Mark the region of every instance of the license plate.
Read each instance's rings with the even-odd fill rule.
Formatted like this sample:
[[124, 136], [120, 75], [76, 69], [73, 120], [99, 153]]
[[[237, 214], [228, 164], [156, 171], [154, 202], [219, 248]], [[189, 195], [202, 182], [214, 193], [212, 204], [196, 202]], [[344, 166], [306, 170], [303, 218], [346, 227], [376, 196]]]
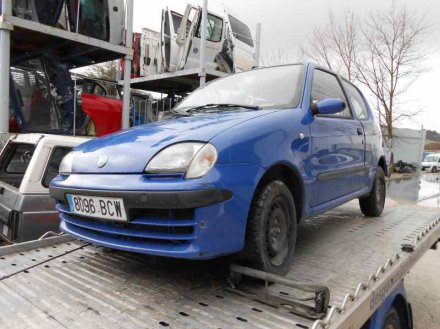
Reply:
[[124, 206], [123, 199], [119, 198], [100, 197], [88, 196], [74, 195], [68, 194], [67, 197], [71, 213], [73, 213], [89, 217], [99, 218], [118, 221], [127, 221], [126, 212]]

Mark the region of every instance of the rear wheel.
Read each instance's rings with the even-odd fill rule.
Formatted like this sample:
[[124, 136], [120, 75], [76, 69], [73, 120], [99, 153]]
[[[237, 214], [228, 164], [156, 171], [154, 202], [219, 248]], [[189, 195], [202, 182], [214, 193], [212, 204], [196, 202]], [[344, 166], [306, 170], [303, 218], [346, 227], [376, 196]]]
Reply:
[[386, 191], [385, 176], [382, 168], [378, 167], [376, 171], [376, 175], [371, 192], [366, 196], [359, 199], [359, 202], [362, 213], [366, 216], [371, 217], [377, 217], [381, 215], [383, 211], [385, 202], [386, 195]]
[[283, 275], [287, 273], [293, 257], [297, 233], [297, 221], [294, 201], [291, 193], [287, 186], [281, 181], [276, 180], [262, 184], [257, 190], [254, 197], [249, 214], [248, 219], [245, 242], [245, 246], [240, 255], [241, 262], [245, 264], [267, 272]]
[[438, 170], [436, 166], [434, 166], [431, 171], [432, 173], [436, 173]]

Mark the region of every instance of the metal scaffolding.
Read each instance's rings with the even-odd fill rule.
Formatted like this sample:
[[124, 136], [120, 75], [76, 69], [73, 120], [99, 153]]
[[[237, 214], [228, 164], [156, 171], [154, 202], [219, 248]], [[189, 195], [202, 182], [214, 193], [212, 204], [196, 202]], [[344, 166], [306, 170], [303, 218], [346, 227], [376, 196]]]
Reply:
[[[130, 77], [131, 68], [133, 57], [132, 43], [133, 27], [133, 0], [126, 0], [127, 15], [126, 20], [126, 38], [125, 46], [119, 45], [93, 38], [73, 32], [46, 25], [33, 21], [12, 16], [12, 0], [1, 0], [0, 33], [0, 134], [9, 133], [9, 123], [10, 71], [11, 59], [24, 53], [37, 53], [48, 49], [57, 53], [61, 61], [68, 62], [70, 67], [80, 67], [104, 62], [121, 58], [125, 58], [125, 66], [124, 75]], [[122, 128], [129, 127], [130, 81], [129, 77], [122, 82], [124, 87], [123, 104]]]

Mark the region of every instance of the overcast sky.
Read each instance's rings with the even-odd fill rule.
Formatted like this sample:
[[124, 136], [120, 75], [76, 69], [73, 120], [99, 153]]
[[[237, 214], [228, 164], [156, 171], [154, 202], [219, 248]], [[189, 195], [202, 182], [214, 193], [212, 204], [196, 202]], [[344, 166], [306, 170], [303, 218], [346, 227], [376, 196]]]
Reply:
[[[320, 25], [326, 22], [328, 9], [332, 9], [337, 14], [349, 8], [354, 10], [360, 18], [364, 17], [377, 10], [388, 10], [393, 0], [258, 0], [209, 0], [208, 10], [218, 13], [223, 13], [222, 4], [231, 9], [234, 15], [248, 24], [255, 37], [255, 27], [258, 22], [262, 22], [262, 58], [267, 61], [277, 57], [280, 51], [283, 55], [283, 61], [297, 62], [302, 60], [299, 49], [302, 44], [306, 44], [311, 35], [314, 25]], [[400, 122], [399, 126], [405, 127], [418, 128], [422, 125], [428, 129], [434, 129], [440, 132], [440, 101], [433, 96], [440, 96], [440, 0], [408, 0], [406, 4], [411, 11], [417, 11], [425, 15], [428, 22], [432, 27], [425, 40], [427, 49], [429, 49], [429, 57], [425, 64], [427, 69], [425, 73], [421, 74], [402, 101], [402, 109], [406, 108], [410, 111], [422, 109], [422, 113], [410, 121]], [[161, 9], [167, 7], [183, 14], [187, 1], [181, 0], [157, 0], [153, 1], [139, 0], [134, 0], [134, 30], [140, 32], [144, 26], [160, 32]], [[202, 6], [203, 0], [193, 0], [189, 3]], [[395, 1], [400, 6], [405, 5], [405, 1]]]

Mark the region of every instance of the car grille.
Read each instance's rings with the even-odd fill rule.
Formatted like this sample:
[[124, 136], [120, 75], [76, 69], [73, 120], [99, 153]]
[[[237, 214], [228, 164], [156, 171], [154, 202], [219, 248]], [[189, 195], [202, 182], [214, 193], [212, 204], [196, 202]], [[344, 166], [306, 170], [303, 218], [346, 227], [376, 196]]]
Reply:
[[128, 209], [129, 218], [128, 222], [112, 221], [85, 217], [70, 213], [69, 207], [63, 203], [57, 203], [57, 209], [60, 213], [60, 218], [64, 221], [66, 226], [70, 231], [74, 232], [78, 231], [83, 235], [98, 235], [102, 237], [111, 239], [113, 243], [117, 240], [123, 243], [129, 240], [135, 242], [151, 244], [189, 244], [192, 240], [196, 239], [195, 229], [196, 225], [194, 209]]

